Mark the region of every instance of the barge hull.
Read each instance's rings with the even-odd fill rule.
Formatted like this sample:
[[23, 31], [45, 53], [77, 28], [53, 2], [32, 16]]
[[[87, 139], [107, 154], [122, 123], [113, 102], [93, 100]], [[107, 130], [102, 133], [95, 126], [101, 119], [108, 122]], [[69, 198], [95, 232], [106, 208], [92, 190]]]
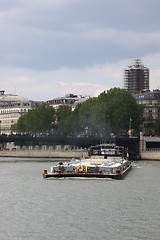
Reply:
[[76, 172], [70, 173], [62, 173], [64, 172], [58, 173], [60, 172], [54, 173], [48, 172], [45, 170], [44, 169], [43, 177], [46, 178], [65, 178], [69, 177], [74, 178], [76, 177], [81, 178], [108, 178], [120, 180], [124, 178], [127, 173], [128, 173], [130, 169], [131, 171], [132, 165], [129, 165], [123, 172], [119, 173], [112, 174], [96, 173], [74, 173]]

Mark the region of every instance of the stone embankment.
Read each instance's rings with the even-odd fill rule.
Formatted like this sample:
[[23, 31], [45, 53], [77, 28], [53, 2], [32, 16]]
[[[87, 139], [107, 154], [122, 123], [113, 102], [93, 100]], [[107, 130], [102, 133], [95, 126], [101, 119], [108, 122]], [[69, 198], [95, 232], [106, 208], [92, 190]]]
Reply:
[[89, 151], [80, 149], [81, 150], [63, 150], [59, 151], [47, 150], [8, 150], [0, 151], [0, 157], [14, 157], [21, 158], [19, 157], [26, 158], [77, 158], [86, 157], [88, 156], [88, 152]]
[[160, 162], [160, 137], [143, 136], [141, 133], [140, 138], [140, 154], [141, 160], [159, 160]]
[[157, 150], [153, 151], [141, 151], [140, 156], [141, 156], [141, 160], [155, 160], [160, 161], [160, 151], [155, 151]]

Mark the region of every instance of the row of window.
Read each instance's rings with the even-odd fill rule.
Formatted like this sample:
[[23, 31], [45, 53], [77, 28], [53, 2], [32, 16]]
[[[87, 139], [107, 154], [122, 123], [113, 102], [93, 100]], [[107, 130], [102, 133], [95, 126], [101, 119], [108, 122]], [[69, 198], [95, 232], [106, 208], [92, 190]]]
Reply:
[[17, 122], [17, 118], [16, 120], [11, 119], [13, 120], [10, 119], [6, 119], [8, 120], [0, 120], [1, 127], [3, 125], [4, 127], [5, 124], [9, 124], [10, 125], [16, 122]]
[[20, 107], [20, 106], [23, 107], [29, 107], [32, 105], [29, 103], [14, 103], [10, 104], [0, 103], [0, 108], [7, 108]]
[[148, 100], [150, 101], [139, 101], [139, 104], [144, 104], [146, 106], [159, 106], [160, 104], [160, 100], [159, 100], [155, 102], [155, 100], [151, 101], [153, 100]]
[[6, 114], [7, 115], [1, 115], [1, 117], [0, 115], [1, 119], [4, 119], [11, 118], [9, 119], [14, 118], [19, 118], [20, 114], [14, 114], [10, 115]]
[[23, 112], [25, 112], [29, 110], [27, 109], [6, 109], [4, 110], [0, 110], [0, 114], [6, 114], [10, 113], [8, 114], [15, 113], [20, 112], [18, 113]]

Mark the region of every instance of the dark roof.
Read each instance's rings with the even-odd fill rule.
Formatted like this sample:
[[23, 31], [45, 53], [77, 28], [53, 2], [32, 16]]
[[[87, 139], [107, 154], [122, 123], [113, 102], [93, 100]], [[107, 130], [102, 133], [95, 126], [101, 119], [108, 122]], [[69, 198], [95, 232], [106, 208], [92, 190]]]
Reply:
[[160, 99], [160, 91], [154, 91], [150, 92], [152, 91], [146, 91], [148, 92], [133, 94], [133, 96], [134, 96], [136, 100], [141, 100], [156, 99]]

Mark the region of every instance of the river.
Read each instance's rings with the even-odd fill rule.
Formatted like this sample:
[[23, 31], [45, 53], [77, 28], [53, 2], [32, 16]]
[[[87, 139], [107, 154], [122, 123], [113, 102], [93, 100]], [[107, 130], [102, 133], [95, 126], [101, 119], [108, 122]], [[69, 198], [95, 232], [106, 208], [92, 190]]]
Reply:
[[0, 181], [1, 185], [0, 198], [0, 240], [49, 240], [53, 239], [66, 240], [102, 240], [115, 240], [119, 239], [126, 240], [137, 240], [141, 239], [150, 240], [160, 240], [160, 162], [152, 161], [136, 161], [132, 162], [133, 168], [123, 180], [95, 179], [43, 179], [42, 176], [43, 169], [49, 169], [53, 162], [53, 160], [44, 162], [40, 159], [22, 159], [22, 161], [10, 158], [0, 158]]

